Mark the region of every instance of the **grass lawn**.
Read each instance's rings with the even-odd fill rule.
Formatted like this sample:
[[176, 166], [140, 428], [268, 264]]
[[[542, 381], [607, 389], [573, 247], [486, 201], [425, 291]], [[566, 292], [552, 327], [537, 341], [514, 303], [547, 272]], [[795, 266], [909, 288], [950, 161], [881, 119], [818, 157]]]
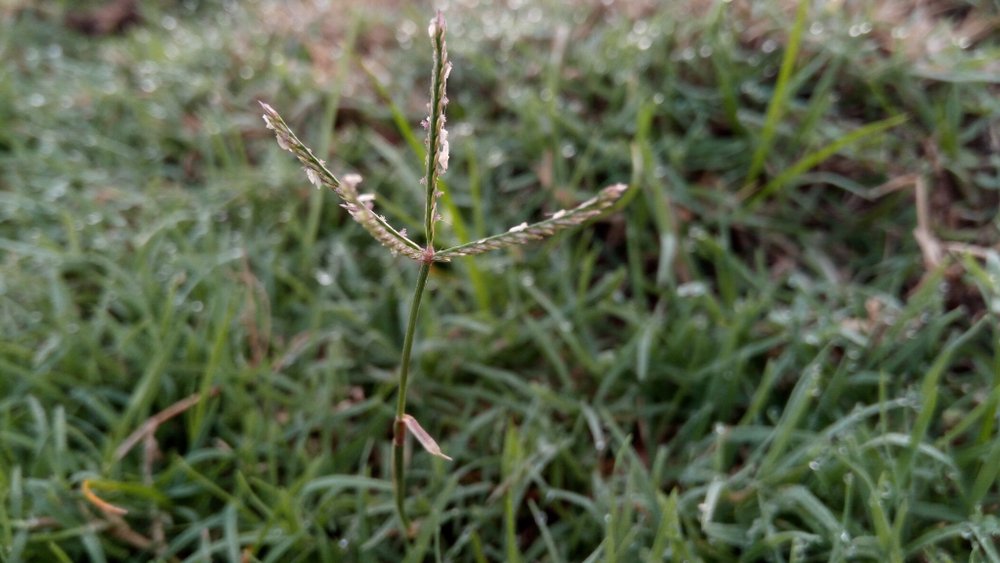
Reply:
[[455, 460], [449, 463], [408, 445], [407, 510], [415, 524], [404, 535], [396, 518], [390, 473], [397, 370], [417, 264], [389, 254], [341, 209], [335, 193], [317, 190], [264, 126], [258, 99], [273, 105], [336, 174], [359, 172], [389, 221], [421, 233], [423, 143], [431, 64], [430, 3], [188, 0], [140, 2], [141, 21], [109, 33], [78, 23], [103, 2], [0, 0], [0, 561], [1000, 561], [1000, 216], [1000, 8], [994, 0], [797, 2], [790, 1], [448, 2], [450, 162], [438, 238], [445, 247], [480, 238], [584, 201], [609, 184], [628, 183], [627, 204], [593, 225], [532, 245], [433, 266], [417, 329], [408, 409]]

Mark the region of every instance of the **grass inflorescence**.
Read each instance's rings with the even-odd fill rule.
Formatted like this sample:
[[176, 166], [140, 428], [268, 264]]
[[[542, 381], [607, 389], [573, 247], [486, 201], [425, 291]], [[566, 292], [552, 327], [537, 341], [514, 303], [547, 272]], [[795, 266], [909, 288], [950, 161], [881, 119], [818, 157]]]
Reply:
[[[434, 183], [419, 183], [442, 159], [420, 141], [427, 100], [426, 5], [385, 10], [255, 0], [246, 2], [141, 3], [142, 20], [115, 34], [86, 36], [65, 26], [77, 3], [7, 2], [0, 11], [0, 358], [0, 559], [7, 561], [307, 561], [970, 560], [997, 560], [999, 326], [997, 41], [989, 2], [856, 2], [833, 9], [780, 1], [506, 5], [451, 3], [447, 173]], [[626, 182], [628, 205], [573, 234], [469, 257], [459, 251], [548, 233], [510, 226], [555, 221], [558, 208], [604, 212], [603, 187]], [[406, 411], [453, 461], [392, 449], [400, 362], [409, 324], [415, 324]], [[364, 173], [364, 179], [304, 172], [261, 124], [259, 99], [273, 105], [322, 168]], [[431, 187], [436, 261], [427, 270], [420, 316], [409, 323], [416, 269], [424, 265], [426, 204]], [[406, 462], [405, 512], [416, 525], [401, 534], [392, 474], [396, 451]]]
[[448, 60], [446, 42], [446, 21], [439, 11], [427, 28], [434, 52], [431, 86], [430, 114], [423, 122], [428, 131], [426, 144], [426, 174], [420, 181], [425, 185], [424, 242], [423, 248], [405, 236], [405, 229], [395, 229], [373, 211], [371, 201], [364, 202], [356, 189], [362, 178], [352, 174], [340, 182], [324, 165], [295, 135], [272, 107], [261, 101], [266, 128], [275, 131], [278, 146], [293, 153], [305, 167], [306, 174], [312, 184], [328, 186], [344, 200], [343, 207], [376, 239], [393, 253], [406, 256], [421, 263], [407, 321], [400, 366], [396, 416], [393, 426], [393, 477], [397, 509], [404, 531], [410, 527], [404, 504], [406, 495], [404, 449], [407, 429], [415, 436], [428, 453], [450, 460], [414, 417], [406, 413], [406, 401], [412, 352], [419, 308], [433, 262], [450, 261], [452, 257], [473, 255], [543, 239], [565, 229], [578, 226], [598, 216], [623, 196], [627, 188], [623, 183], [604, 188], [600, 194], [572, 209], [556, 211], [551, 218], [529, 226], [525, 221], [503, 233], [440, 251], [435, 248], [435, 225], [442, 219], [436, 210], [436, 201], [445, 194], [440, 189], [440, 176], [447, 171], [450, 154], [450, 146], [446, 127], [447, 80], [453, 66]]

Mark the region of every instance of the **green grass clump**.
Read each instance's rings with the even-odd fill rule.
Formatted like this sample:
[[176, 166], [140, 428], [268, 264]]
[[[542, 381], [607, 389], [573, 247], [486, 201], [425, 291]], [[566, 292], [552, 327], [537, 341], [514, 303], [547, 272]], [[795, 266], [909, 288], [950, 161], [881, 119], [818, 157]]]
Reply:
[[119, 34], [86, 38], [62, 23], [76, 3], [0, 4], [0, 393], [0, 559], [5, 561], [406, 560], [996, 560], [997, 502], [1000, 263], [998, 225], [996, 42], [988, 2], [942, 2], [935, 13], [863, 1], [836, 11], [784, 3], [686, 2], [655, 8], [640, 3], [572, 9], [553, 3], [451, 6], [448, 190], [438, 203], [440, 247], [458, 246], [583, 201], [610, 183], [629, 179], [630, 205], [571, 237], [436, 265], [429, 275], [411, 361], [420, 378], [405, 407], [455, 461], [412, 455], [405, 492], [415, 537], [399, 534], [392, 485], [393, 397], [415, 275], [348, 220], [331, 193], [315, 190], [263, 128], [256, 100], [267, 100], [331, 170], [359, 170], [388, 222], [420, 232], [424, 169], [418, 122], [426, 115], [425, 5], [370, 11], [261, 1], [142, 3], [143, 22]]

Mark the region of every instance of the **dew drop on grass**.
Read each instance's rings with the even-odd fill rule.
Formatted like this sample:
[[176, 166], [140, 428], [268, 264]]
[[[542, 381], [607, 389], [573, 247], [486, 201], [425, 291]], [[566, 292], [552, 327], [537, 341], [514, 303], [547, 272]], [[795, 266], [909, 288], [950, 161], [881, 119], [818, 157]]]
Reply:
[[24, 56], [25, 62], [32, 66], [40, 60], [40, 54], [37, 48], [31, 47], [25, 49]]
[[65, 196], [67, 192], [69, 184], [68, 180], [60, 178], [53, 182], [51, 186], [45, 191], [45, 200], [49, 202], [53, 202]]
[[534, 278], [529, 272], [521, 276], [521, 282], [525, 287], [529, 287], [533, 286], [535, 282]]
[[315, 278], [317, 282], [322, 286], [327, 286], [332, 285], [333, 279], [330, 273], [318, 269], [315, 273]]
[[338, 546], [342, 551], [346, 551], [348, 549], [349, 545], [349, 540], [345, 538], [341, 538], [338, 542]]
[[866, 21], [862, 23], [853, 25], [849, 27], [848, 33], [850, 37], [858, 37], [866, 34], [872, 31], [872, 25]]
[[676, 291], [677, 296], [682, 298], [697, 297], [703, 296], [707, 293], [708, 289], [707, 285], [705, 283], [698, 281], [694, 281], [681, 284]]
[[494, 148], [488, 152], [486, 160], [488, 166], [493, 167], [499, 166], [503, 161], [505, 156], [502, 150]]
[[576, 154], [576, 147], [571, 143], [566, 143], [562, 145], [560, 152], [562, 156], [567, 159], [574, 157]]
[[637, 44], [637, 48], [642, 51], [648, 50], [652, 45], [652, 39], [647, 36], [643, 36], [638, 39]]
[[765, 53], [772, 53], [777, 49], [778, 45], [776, 41], [772, 39], [768, 39], [763, 42], [761, 47], [761, 51]]
[[[661, 93], [656, 93], [652, 98], [653, 103], [658, 106], [663, 104], [665, 100], [665, 96]], [[659, 167], [656, 169], [658, 170], [661, 168]]]
[[821, 35], [824, 31], [824, 27], [822, 23], [818, 22], [813, 22], [810, 26], [809, 30], [812, 35], [817, 36]]
[[699, 313], [691, 317], [690, 321], [692, 326], [699, 330], [706, 329], [709, 325], [709, 321], [707, 316], [703, 314]]
[[699, 49], [698, 53], [701, 58], [706, 58], [710, 57], [713, 53], [713, 48], [709, 45], [702, 45]]
[[40, 93], [36, 92], [28, 96], [27, 102], [30, 107], [34, 108], [38, 108], [43, 106], [46, 102], [45, 96]]
[[151, 117], [157, 120], [164, 120], [167, 116], [167, 112], [161, 104], [157, 104], [153, 103], [148, 105], [148, 112]]
[[815, 459], [810, 461], [808, 465], [811, 471], [817, 471], [821, 468], [822, 464], [818, 459]]

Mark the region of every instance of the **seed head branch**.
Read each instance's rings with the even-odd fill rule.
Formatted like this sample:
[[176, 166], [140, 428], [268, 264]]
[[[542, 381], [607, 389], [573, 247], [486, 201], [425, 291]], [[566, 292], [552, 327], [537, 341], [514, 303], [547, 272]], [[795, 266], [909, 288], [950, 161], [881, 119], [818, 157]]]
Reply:
[[318, 187], [324, 186], [334, 191], [344, 200], [342, 206], [346, 208], [352, 217], [359, 223], [377, 240], [391, 251], [419, 261], [424, 259], [423, 249], [416, 243], [406, 237], [405, 230], [398, 230], [391, 226], [382, 216], [375, 213], [373, 209], [374, 195], [359, 196], [357, 185], [362, 181], [359, 175], [347, 175], [342, 182], [326, 168], [324, 162], [315, 156], [310, 148], [301, 142], [275, 110], [265, 102], [260, 102], [264, 112], [264, 118], [267, 128], [275, 132], [278, 144], [282, 148], [293, 153], [304, 166], [307, 177], [312, 184]]
[[448, 138], [448, 132], [445, 128], [446, 118], [445, 112], [448, 101], [446, 89], [447, 80], [452, 67], [448, 57], [445, 38], [446, 24], [440, 10], [431, 20], [427, 31], [433, 45], [433, 64], [429, 110], [430, 114], [425, 122], [428, 131], [427, 140], [426, 175], [423, 179], [426, 191], [425, 216], [425, 245], [432, 249], [434, 240], [434, 225], [439, 219], [436, 209], [436, 202], [441, 193], [438, 189], [438, 179], [448, 168], [450, 150]]
[[493, 250], [522, 244], [546, 238], [560, 231], [580, 225], [598, 216], [617, 202], [627, 190], [627, 184], [616, 184], [605, 188], [596, 196], [569, 210], [561, 210], [553, 214], [550, 218], [531, 225], [523, 223], [503, 233], [465, 244], [438, 251], [434, 256], [435, 261], [446, 262], [455, 257], [476, 255]]

